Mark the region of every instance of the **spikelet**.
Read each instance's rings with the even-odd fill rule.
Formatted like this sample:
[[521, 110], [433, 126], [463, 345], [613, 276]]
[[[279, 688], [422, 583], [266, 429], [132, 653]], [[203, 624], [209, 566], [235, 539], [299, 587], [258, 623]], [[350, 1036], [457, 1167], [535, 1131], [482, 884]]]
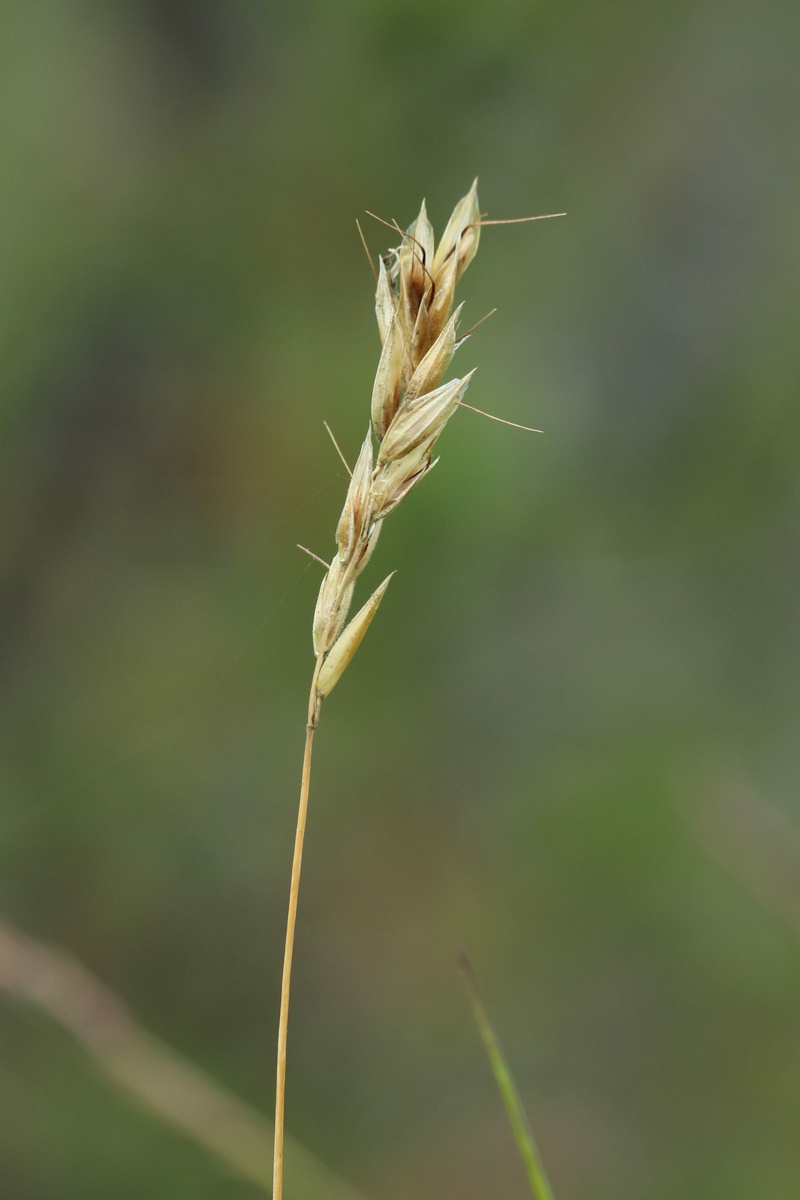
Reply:
[[391, 424], [381, 445], [378, 460], [378, 465], [394, 462], [431, 437], [438, 437], [463, 396], [474, 371], [461, 379], [455, 379], [403, 406]]
[[383, 438], [398, 409], [409, 373], [410, 356], [407, 349], [405, 332], [398, 314], [392, 313], [389, 321], [381, 355], [373, 387], [371, 410], [373, 424], [378, 438]]
[[[313, 642], [318, 661], [316, 691], [320, 699], [330, 693], [353, 657], [383, 597], [391, 576], [385, 580], [351, 621], [345, 625], [356, 581], [372, 554], [384, 519], [435, 466], [432, 456], [437, 439], [458, 406], [474, 373], [441, 383], [458, 345], [457, 329], [461, 306], [452, 312], [455, 287], [477, 251], [480, 233], [477, 181], [456, 207], [437, 247], [424, 203], [399, 245], [380, 260], [375, 305], [382, 350], [372, 391], [371, 425], [356, 462], [336, 532], [337, 552], [320, 588], [313, 624]], [[380, 446], [376, 460], [373, 447], [373, 432]]]
[[447, 262], [453, 256], [456, 262], [456, 283], [460, 278], [474, 257], [478, 247], [480, 232], [480, 213], [477, 194], [477, 178], [469, 192], [457, 205], [450, 219], [435, 253], [432, 268], [432, 274], [436, 280]]
[[344, 629], [323, 664], [318, 677], [317, 688], [320, 695], [327, 696], [336, 684], [357, 650], [378, 607], [392, 576], [390, 574], [375, 591], [366, 603]]
[[363, 536], [365, 527], [370, 517], [370, 489], [373, 466], [373, 451], [371, 430], [368, 431], [353, 472], [336, 534], [339, 557], [344, 564], [352, 559]]
[[404, 400], [406, 404], [436, 387], [449, 367], [457, 346], [456, 331], [458, 321], [463, 305], [460, 305], [452, 315], [439, 336], [419, 363], [410, 379], [405, 391]]

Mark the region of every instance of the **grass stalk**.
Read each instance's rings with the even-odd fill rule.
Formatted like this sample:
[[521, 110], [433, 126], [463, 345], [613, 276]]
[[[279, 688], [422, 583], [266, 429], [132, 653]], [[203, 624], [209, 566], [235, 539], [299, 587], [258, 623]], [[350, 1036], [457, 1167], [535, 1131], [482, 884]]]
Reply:
[[462, 974], [476, 1023], [522, 1159], [535, 1200], [555, 1200], [550, 1186], [514, 1080], [490, 1020], [473, 971], [466, 955], [461, 951], [457, 956], [457, 961]]
[[273, 1188], [273, 1200], [282, 1200], [283, 1190], [286, 1063], [291, 975], [303, 847], [308, 808], [313, 743], [322, 700], [335, 686], [354, 655], [382, 599], [391, 577], [386, 578], [355, 616], [346, 624], [356, 580], [369, 561], [385, 518], [434, 467], [433, 450], [442, 431], [462, 400], [472, 375], [441, 383], [458, 345], [457, 330], [460, 308], [451, 313], [456, 285], [478, 249], [480, 215], [475, 184], [456, 207], [437, 247], [424, 203], [417, 218], [406, 233], [398, 229], [402, 244], [379, 261], [375, 307], [382, 349], [373, 389], [368, 431], [352, 471], [342, 513], [336, 529], [337, 553], [325, 572], [313, 618], [313, 642], [316, 662], [310, 691], [298, 813], [292, 865], [281, 991], [277, 1054]]
[[456, 351], [473, 333], [457, 334], [462, 305], [453, 309], [456, 287], [478, 250], [481, 222], [476, 182], [456, 206], [437, 244], [423, 201], [419, 214], [406, 233], [393, 223], [389, 227], [400, 235], [401, 243], [378, 261], [375, 308], [382, 348], [373, 387], [368, 430], [352, 472], [334, 437], [333, 442], [351, 478], [336, 532], [337, 551], [329, 565], [312, 551], [306, 551], [326, 568], [315, 609], [312, 632], [316, 662], [310, 693], [298, 817], [293, 857], [282, 981], [278, 1040], [273, 1188], [273, 1200], [282, 1200], [286, 1059], [291, 973], [303, 846], [307, 815], [313, 742], [322, 700], [329, 695], [348, 666], [378, 608], [392, 575], [385, 579], [351, 620], [346, 623], [356, 581], [373, 553], [384, 520], [435, 466], [434, 450], [445, 425], [463, 403], [473, 372], [442, 383]]
[[291, 974], [303, 849], [309, 798], [314, 736], [320, 713], [321, 699], [317, 689], [317, 682], [323, 659], [322, 655], [318, 655], [310, 689], [305, 742], [291, 876], [282, 977], [278, 1037], [273, 1170], [273, 1200], [282, 1200], [284, 1144], [286, 1067]]

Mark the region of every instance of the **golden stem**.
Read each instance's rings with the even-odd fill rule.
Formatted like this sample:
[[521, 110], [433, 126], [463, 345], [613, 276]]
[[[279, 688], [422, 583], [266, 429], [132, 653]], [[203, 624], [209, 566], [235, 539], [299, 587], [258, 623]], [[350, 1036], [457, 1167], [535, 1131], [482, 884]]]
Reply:
[[307, 815], [314, 733], [317, 725], [322, 698], [317, 691], [317, 682], [323, 659], [322, 653], [317, 658], [310, 691], [298, 813], [292, 865], [282, 979], [278, 1036], [273, 1173], [273, 1200], [283, 1200], [283, 1162], [286, 1060], [291, 973], [303, 847]]

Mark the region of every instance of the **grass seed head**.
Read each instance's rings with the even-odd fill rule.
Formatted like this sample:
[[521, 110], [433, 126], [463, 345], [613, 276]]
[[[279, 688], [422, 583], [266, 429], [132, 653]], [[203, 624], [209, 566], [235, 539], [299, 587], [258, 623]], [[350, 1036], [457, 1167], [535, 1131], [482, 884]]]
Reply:
[[[375, 308], [382, 349], [372, 393], [371, 426], [354, 467], [336, 534], [338, 552], [322, 582], [314, 616], [313, 641], [318, 660], [317, 691], [320, 698], [331, 691], [353, 657], [389, 583], [387, 578], [346, 627], [345, 623], [356, 580], [365, 567], [375, 547], [383, 518], [394, 510], [436, 463], [431, 460], [435, 443], [460, 402], [474, 372], [442, 384], [458, 343], [457, 325], [461, 307], [452, 312], [455, 287], [477, 251], [480, 231], [477, 190], [475, 185], [456, 206], [437, 248], [425, 204], [397, 246], [379, 261]], [[379, 443], [378, 457], [374, 458], [372, 430]]]

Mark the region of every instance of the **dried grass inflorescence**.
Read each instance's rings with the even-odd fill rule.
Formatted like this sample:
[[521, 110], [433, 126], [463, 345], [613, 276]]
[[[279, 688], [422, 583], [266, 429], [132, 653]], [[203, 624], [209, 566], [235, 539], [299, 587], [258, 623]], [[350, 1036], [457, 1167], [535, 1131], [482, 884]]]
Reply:
[[401, 243], [380, 261], [375, 308], [383, 346], [372, 393], [371, 422], [354, 468], [336, 535], [337, 551], [321, 585], [313, 621], [313, 643], [317, 657], [316, 696], [311, 718], [315, 720], [321, 698], [329, 694], [353, 657], [392, 577], [386, 578], [349, 624], [345, 626], [357, 576], [363, 571], [375, 547], [383, 521], [436, 464], [433, 453], [438, 438], [464, 396], [473, 373], [441, 383], [457, 348], [467, 338], [456, 335], [462, 306], [453, 310], [455, 287], [477, 251], [480, 232], [477, 181], [455, 209], [437, 247], [424, 203], [417, 218], [402, 237]]

